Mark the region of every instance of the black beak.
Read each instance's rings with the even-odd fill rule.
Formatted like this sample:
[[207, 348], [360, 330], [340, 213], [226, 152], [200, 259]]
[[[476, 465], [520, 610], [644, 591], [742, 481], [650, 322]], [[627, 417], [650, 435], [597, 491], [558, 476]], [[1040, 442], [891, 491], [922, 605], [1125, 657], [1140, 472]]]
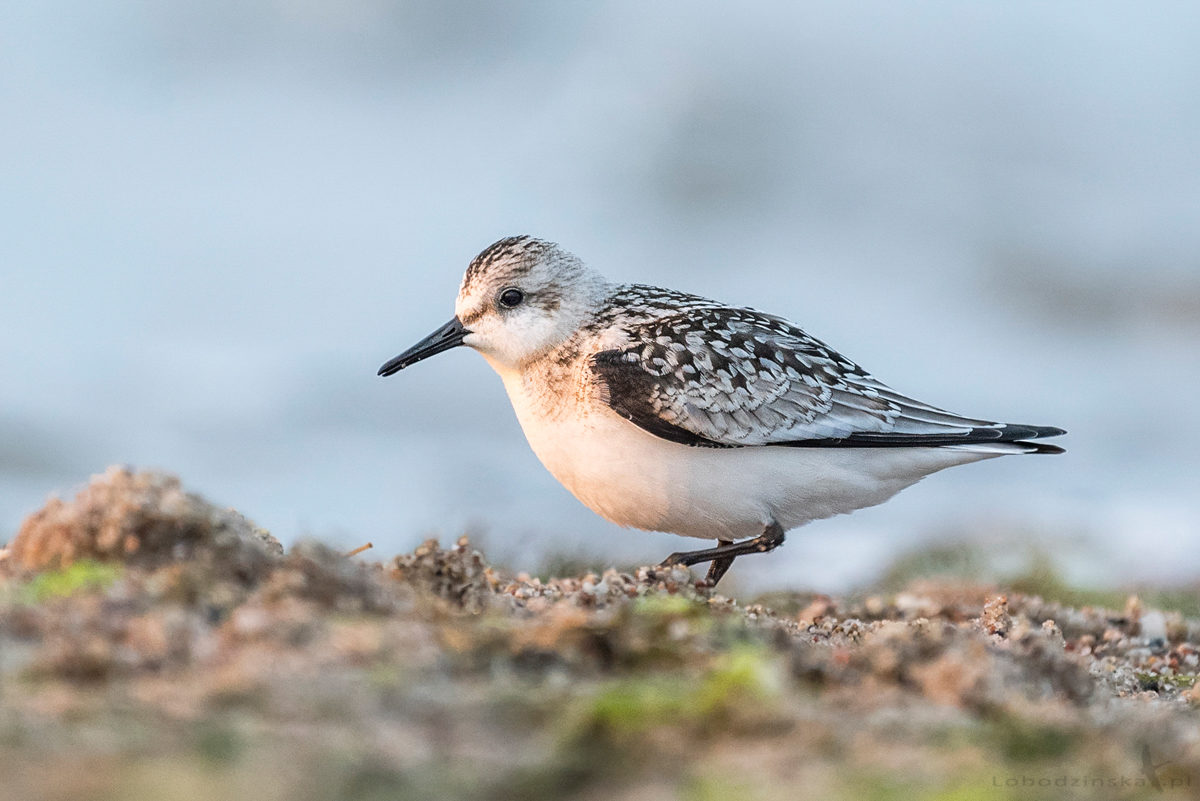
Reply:
[[461, 345], [465, 336], [472, 333], [464, 328], [457, 316], [412, 347], [383, 364], [378, 371], [378, 376], [389, 376], [417, 362], [441, 352]]

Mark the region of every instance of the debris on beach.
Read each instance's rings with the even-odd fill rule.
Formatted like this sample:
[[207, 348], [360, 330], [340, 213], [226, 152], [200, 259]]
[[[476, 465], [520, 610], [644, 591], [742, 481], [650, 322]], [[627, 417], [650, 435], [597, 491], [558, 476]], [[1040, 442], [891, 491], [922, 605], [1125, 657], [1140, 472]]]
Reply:
[[846, 598], [795, 592], [744, 600], [708, 589], [686, 568], [647, 567], [541, 578], [497, 568], [464, 537], [445, 548], [433, 539], [385, 562], [304, 541], [287, 549], [245, 517], [185, 491], [172, 476], [114, 468], [92, 479], [71, 501], [53, 500], [25, 521], [0, 560], [0, 799], [73, 797], [183, 799], [251, 794], [269, 798], [762, 798], [1022, 797], [1032, 780], [1128, 781], [1128, 798], [1199, 783], [1200, 622], [1132, 597], [1119, 609], [1066, 605], [1034, 595], [963, 581], [915, 580], [896, 590], [868, 590]]

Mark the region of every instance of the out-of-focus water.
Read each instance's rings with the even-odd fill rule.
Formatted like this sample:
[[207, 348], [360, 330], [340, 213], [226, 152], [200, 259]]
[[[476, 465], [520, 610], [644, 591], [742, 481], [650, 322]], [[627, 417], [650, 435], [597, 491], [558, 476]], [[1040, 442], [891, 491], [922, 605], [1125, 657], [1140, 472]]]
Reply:
[[584, 552], [615, 561], [653, 561], [689, 542], [619, 529], [593, 516], [545, 473], [526, 446], [498, 381], [477, 354], [455, 351], [384, 382], [375, 367], [448, 318], [461, 271], [473, 254], [499, 236], [525, 231], [561, 242], [617, 279], [660, 283], [787, 315], [901, 390], [959, 412], [1070, 428], [1067, 457], [1005, 459], [938, 474], [884, 506], [799, 530], [775, 556], [738, 563], [742, 584], [837, 588], [867, 578], [898, 551], [928, 536], [1038, 537], [1083, 580], [1184, 579], [1200, 574], [1200, 495], [1197, 478], [1200, 311], [1200, 11], [1178, 5], [1119, 10], [1087, 4], [755, 4], [516, 3], [344, 1], [135, 3], [98, 0], [0, 6], [0, 542], [52, 491], [66, 492], [111, 462], [168, 468], [211, 498], [238, 507], [286, 540], [308, 534], [394, 553], [428, 536], [480, 531], [491, 551], [527, 568], [551, 553]]

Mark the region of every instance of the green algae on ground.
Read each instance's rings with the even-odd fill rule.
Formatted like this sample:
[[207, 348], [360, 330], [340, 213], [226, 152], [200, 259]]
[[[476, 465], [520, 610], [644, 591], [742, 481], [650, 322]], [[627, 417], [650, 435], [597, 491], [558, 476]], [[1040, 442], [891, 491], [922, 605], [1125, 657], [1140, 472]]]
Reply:
[[1192, 688], [1200, 678], [1199, 674], [1179, 674], [1169, 675], [1162, 673], [1150, 671], [1135, 671], [1135, 676], [1143, 690], [1157, 691], [1165, 686], [1168, 686], [1183, 690]]
[[632, 609], [634, 615], [650, 619], [668, 620], [679, 618], [694, 618], [702, 616], [706, 609], [707, 605], [695, 599], [680, 595], [647, 595], [637, 598], [634, 602]]
[[101, 562], [94, 560], [80, 560], [60, 569], [47, 571], [37, 574], [20, 588], [19, 597], [25, 603], [38, 604], [53, 598], [66, 598], [81, 592], [106, 589], [120, 577], [123, 571], [123, 566], [119, 564]]
[[584, 700], [579, 711], [579, 726], [621, 738], [642, 733], [657, 727], [683, 726], [698, 731], [712, 729], [712, 724], [722, 722], [740, 713], [758, 711], [761, 704], [778, 692], [782, 676], [779, 658], [762, 647], [744, 645], [716, 657], [708, 668], [697, 674], [685, 671], [652, 674], [613, 681], [602, 687], [595, 696]]
[[982, 739], [984, 743], [994, 746], [993, 752], [1003, 756], [1009, 762], [1020, 763], [1044, 760], [1060, 760], [1071, 753], [1083, 741], [1079, 733], [1062, 726], [1033, 720], [1011, 713], [1001, 712], [992, 716], [985, 725]]
[[707, 773], [688, 777], [679, 786], [679, 801], [727, 801], [732, 798], [741, 801], [754, 801], [759, 797], [752, 784], [736, 777]]

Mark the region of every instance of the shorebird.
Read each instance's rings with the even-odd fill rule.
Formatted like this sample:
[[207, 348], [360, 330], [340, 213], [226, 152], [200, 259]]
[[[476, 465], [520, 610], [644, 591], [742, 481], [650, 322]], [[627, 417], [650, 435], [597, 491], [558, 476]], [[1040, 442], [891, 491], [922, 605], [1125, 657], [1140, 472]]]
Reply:
[[612, 283], [555, 243], [517, 235], [488, 246], [467, 266], [451, 321], [379, 368], [382, 377], [461, 344], [480, 352], [502, 380], [528, 442], [544, 466], [586, 506], [617, 525], [716, 540], [716, 547], [672, 553], [661, 565], [711, 563], [705, 580], [714, 587], [738, 556], [771, 551], [784, 542], [785, 532], [811, 521], [879, 504], [936, 470], [1009, 454], [1062, 453], [1062, 448], [1032, 440], [1066, 433], [1056, 427], [1008, 424], [956, 415], [896, 392], [817, 339], [780, 317], [656, 286]]

